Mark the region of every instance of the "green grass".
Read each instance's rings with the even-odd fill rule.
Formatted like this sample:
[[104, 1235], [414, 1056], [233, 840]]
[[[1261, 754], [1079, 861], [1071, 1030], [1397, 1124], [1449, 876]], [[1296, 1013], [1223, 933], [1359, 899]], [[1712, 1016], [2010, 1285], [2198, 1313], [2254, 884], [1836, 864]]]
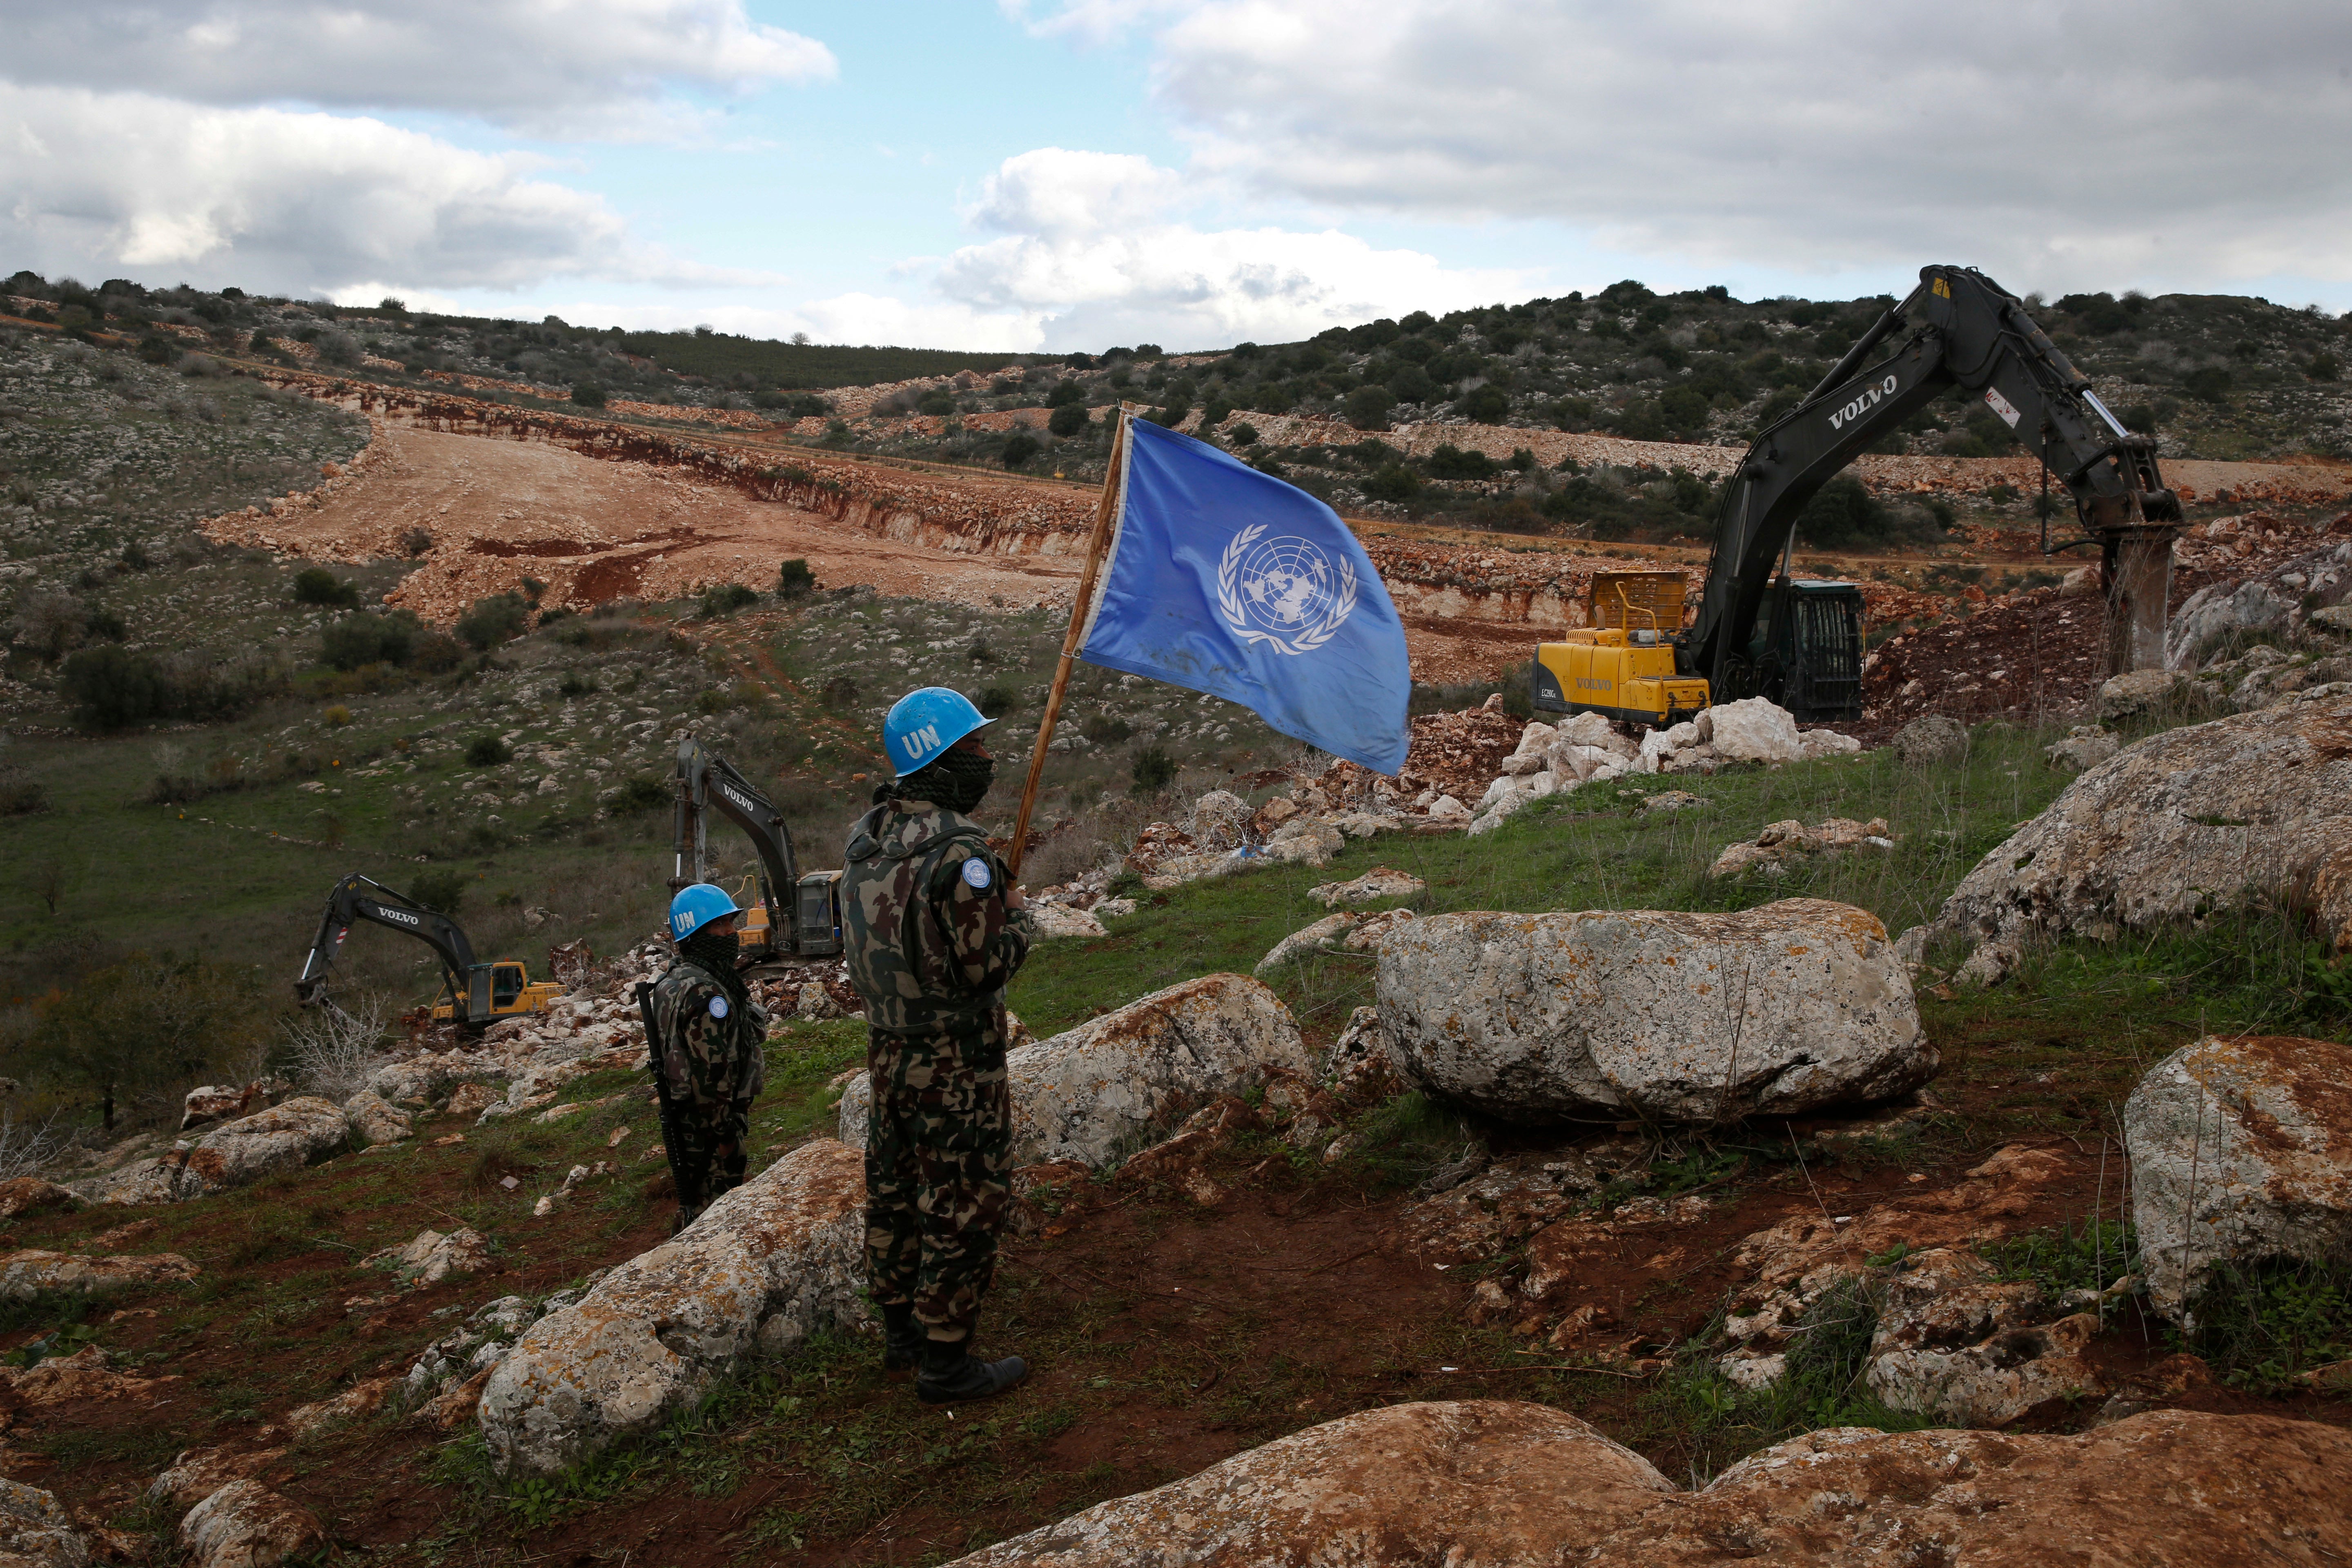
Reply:
[[2196, 1330], [2181, 1338], [2184, 1346], [2199, 1353], [2228, 1384], [2255, 1393], [2273, 1395], [2290, 1390], [2302, 1372], [2352, 1356], [2352, 1264], [2278, 1260], [2218, 1264], [2190, 1310]]

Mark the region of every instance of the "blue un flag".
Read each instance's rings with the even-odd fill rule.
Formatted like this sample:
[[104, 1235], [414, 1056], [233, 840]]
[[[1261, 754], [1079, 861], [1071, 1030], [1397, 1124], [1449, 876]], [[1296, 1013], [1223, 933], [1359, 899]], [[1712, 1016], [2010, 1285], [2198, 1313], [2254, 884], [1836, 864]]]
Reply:
[[1214, 447], [1145, 421], [1129, 420], [1122, 483], [1100, 585], [1077, 656], [1087, 662], [1206, 692], [1249, 707], [1275, 729], [1385, 775], [1398, 774], [1407, 758], [1411, 675], [1402, 623], [1362, 546], [1327, 504], [1295, 487], [1252, 468]]

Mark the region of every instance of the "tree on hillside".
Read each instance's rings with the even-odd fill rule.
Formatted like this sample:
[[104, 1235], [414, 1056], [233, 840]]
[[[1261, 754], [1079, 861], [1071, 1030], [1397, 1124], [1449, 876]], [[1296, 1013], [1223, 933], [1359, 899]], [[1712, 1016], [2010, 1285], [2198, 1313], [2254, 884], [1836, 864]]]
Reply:
[[215, 1076], [242, 1079], [258, 1071], [269, 1037], [268, 1012], [248, 973], [227, 965], [137, 954], [86, 975], [71, 988], [36, 1003], [34, 1025], [22, 1046], [30, 1071], [94, 1096], [109, 1134], [126, 1105], [158, 1113], [187, 1089]]

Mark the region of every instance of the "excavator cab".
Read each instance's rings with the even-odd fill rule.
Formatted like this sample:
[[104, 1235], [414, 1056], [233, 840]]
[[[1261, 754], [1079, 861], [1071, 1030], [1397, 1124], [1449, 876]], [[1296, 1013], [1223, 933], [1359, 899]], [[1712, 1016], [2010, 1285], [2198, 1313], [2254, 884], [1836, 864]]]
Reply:
[[544, 1011], [564, 990], [553, 982], [532, 982], [520, 960], [472, 964], [467, 973], [463, 1009], [454, 1008], [447, 984], [429, 1015], [435, 1022], [457, 1021], [478, 1026], [504, 1018]]
[[1859, 586], [1850, 583], [1783, 577], [1772, 583], [1759, 611], [1748, 649], [1748, 694], [1759, 695], [1807, 721], [1853, 721], [1861, 718], [1861, 674], [1864, 651], [1864, 601]]

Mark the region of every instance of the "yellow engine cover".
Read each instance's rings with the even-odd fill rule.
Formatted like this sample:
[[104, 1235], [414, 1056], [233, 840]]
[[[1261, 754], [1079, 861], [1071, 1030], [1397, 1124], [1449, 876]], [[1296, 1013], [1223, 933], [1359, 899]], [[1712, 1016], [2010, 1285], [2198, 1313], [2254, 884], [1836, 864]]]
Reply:
[[1635, 642], [1622, 629], [1571, 632], [1560, 642], [1539, 644], [1536, 662], [1559, 688], [1557, 702], [1538, 689], [1537, 706], [1553, 711], [1595, 711], [1608, 717], [1663, 727], [1707, 707], [1708, 692], [1705, 679], [1676, 675], [1672, 644]]

